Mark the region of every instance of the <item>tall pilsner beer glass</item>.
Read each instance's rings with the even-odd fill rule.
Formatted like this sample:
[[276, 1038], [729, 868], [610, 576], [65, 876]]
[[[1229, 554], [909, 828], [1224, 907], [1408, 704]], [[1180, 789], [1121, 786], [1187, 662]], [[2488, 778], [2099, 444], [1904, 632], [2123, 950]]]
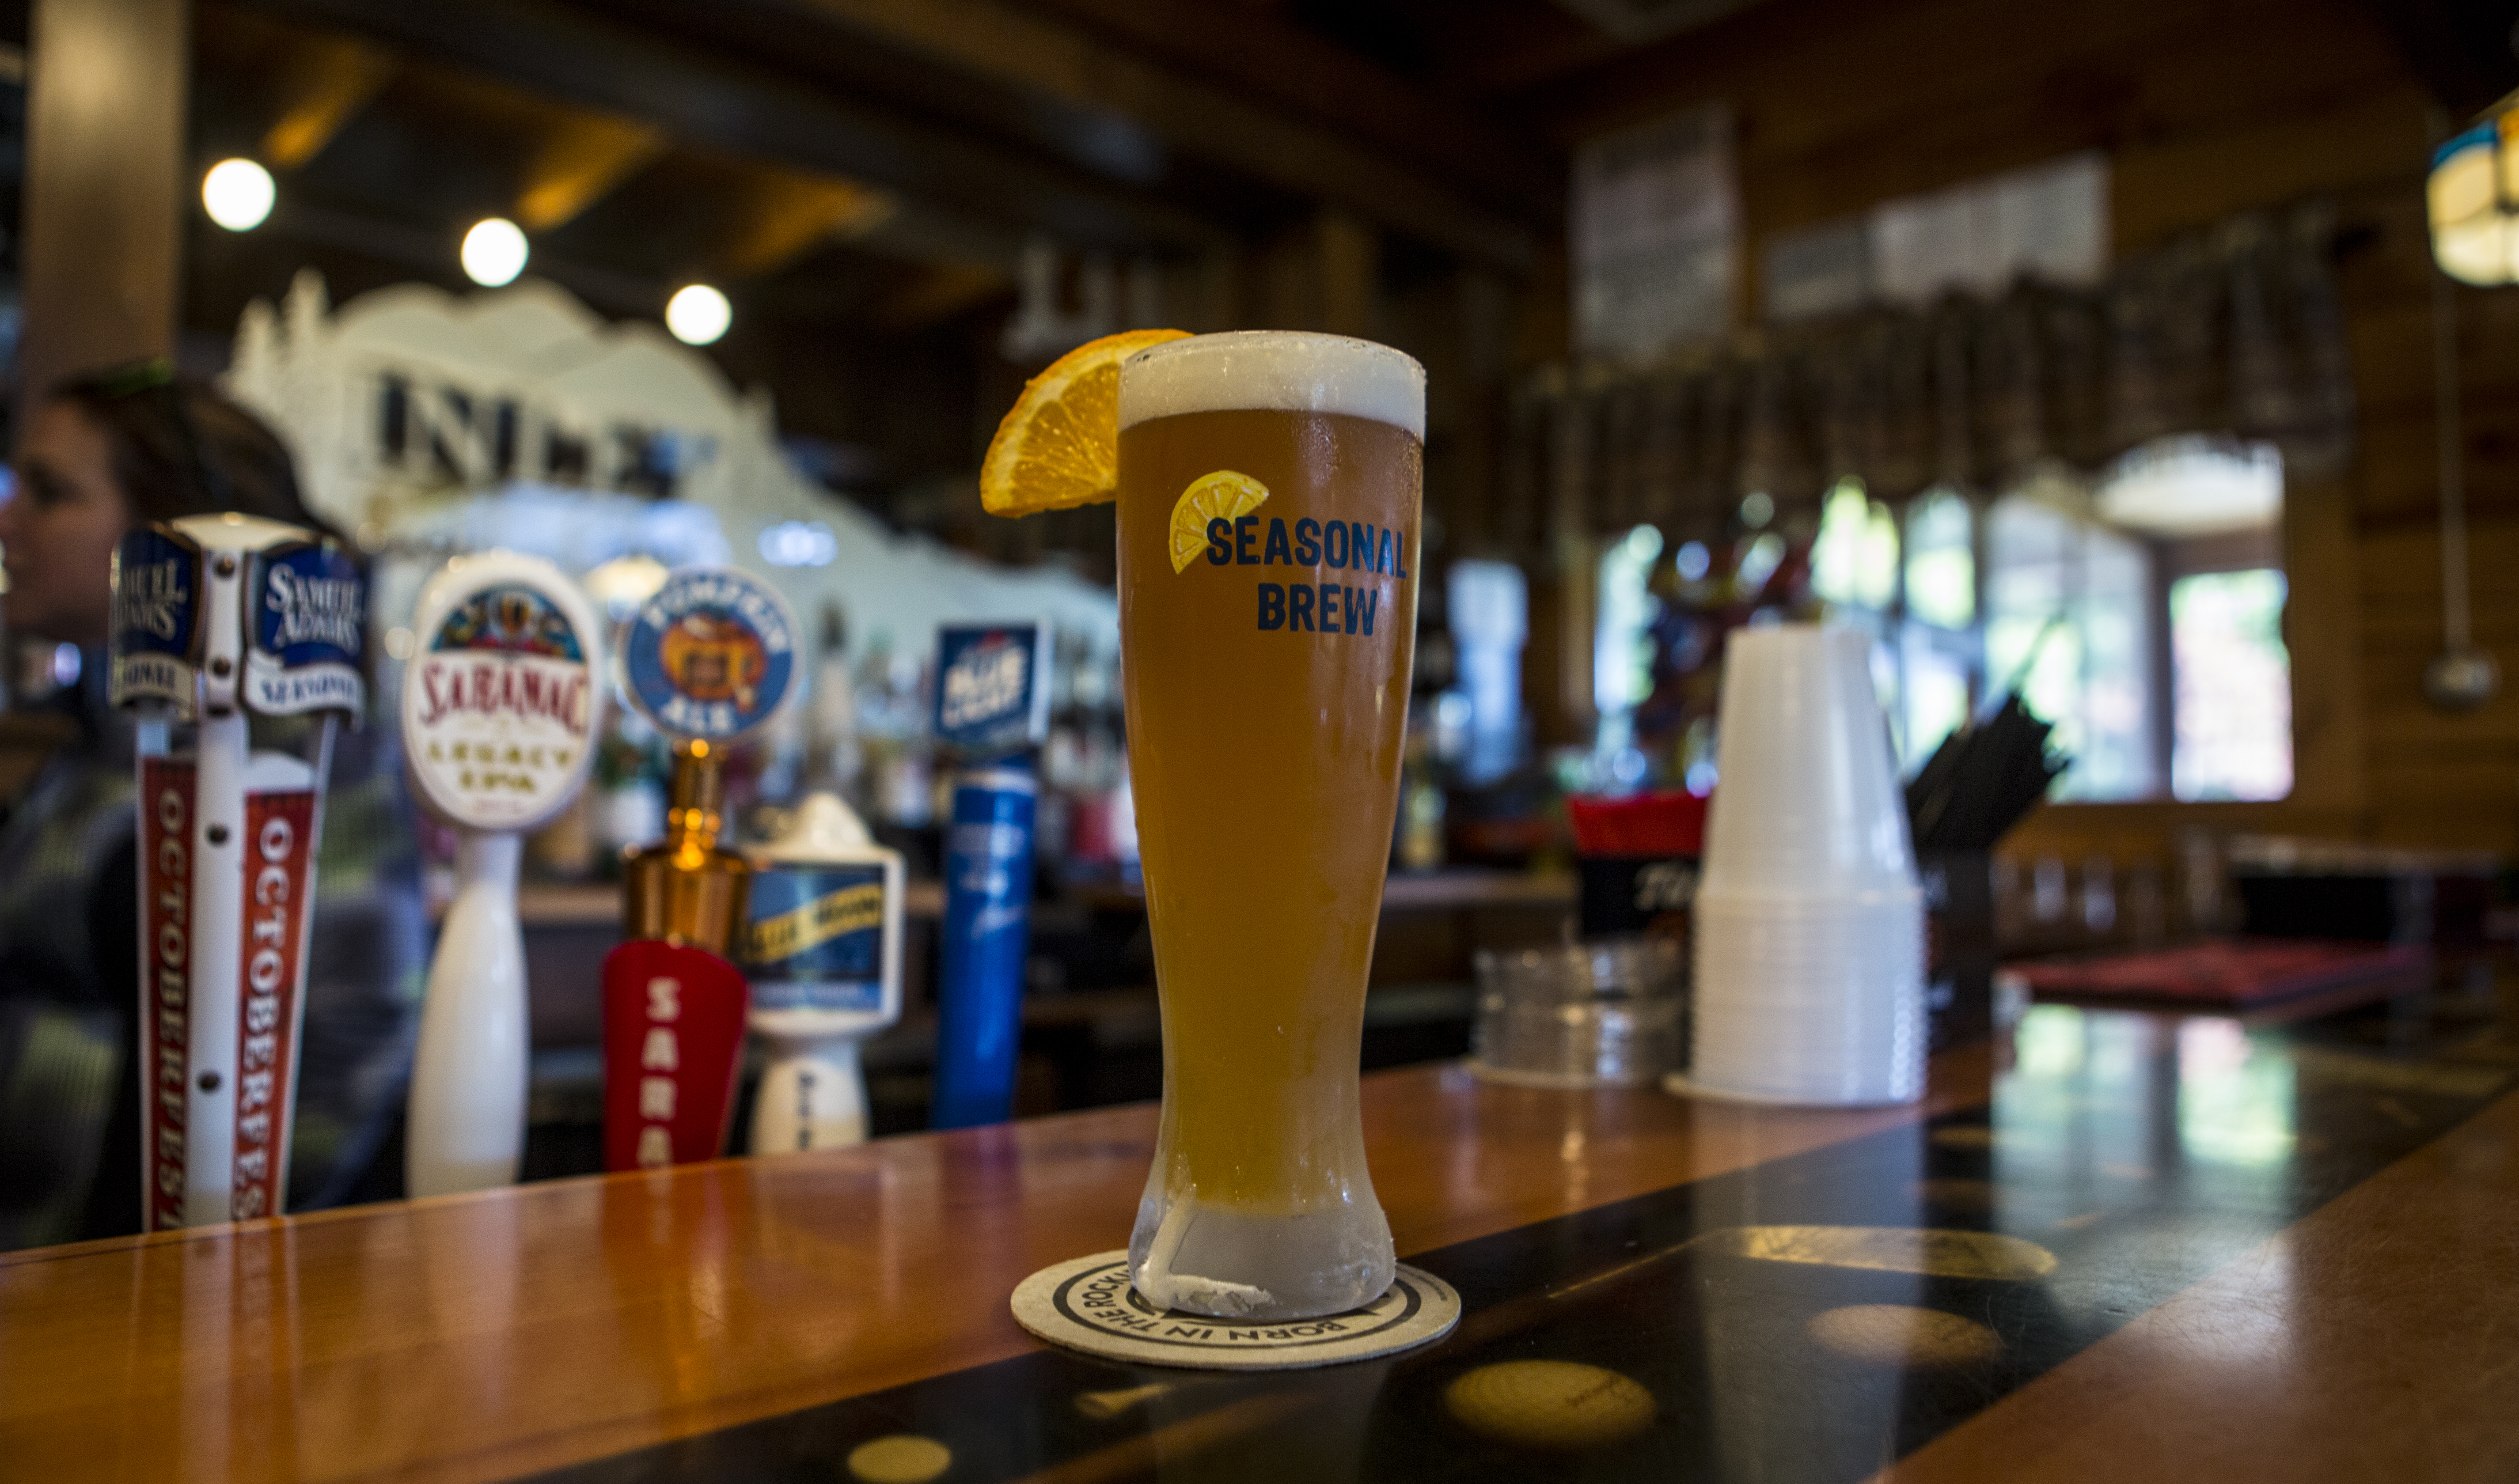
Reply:
[[1366, 1167], [1357, 1098], [1362, 1009], [1393, 823], [1416, 614], [1425, 373], [1411, 358], [1371, 342], [1314, 333], [1249, 332], [1194, 337], [1154, 347], [1123, 364], [1120, 390], [1119, 582], [1129, 753], [1162, 1009], [1165, 1093], [1159, 1143], [1129, 1245], [1133, 1285], [1152, 1304], [1222, 1317], [1286, 1320], [1340, 1312], [1375, 1300], [1393, 1279], [1393, 1244]]

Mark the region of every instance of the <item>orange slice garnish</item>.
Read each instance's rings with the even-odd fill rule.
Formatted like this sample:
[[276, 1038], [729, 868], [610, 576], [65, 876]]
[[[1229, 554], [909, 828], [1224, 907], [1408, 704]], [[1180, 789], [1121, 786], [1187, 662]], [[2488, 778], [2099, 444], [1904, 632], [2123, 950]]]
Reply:
[[1066, 354], [1027, 383], [1014, 408], [1004, 417], [987, 452], [980, 480], [984, 507], [992, 514], [1014, 517], [1113, 500], [1117, 492], [1118, 392], [1121, 362], [1142, 349], [1188, 335], [1177, 329], [1131, 330], [1095, 339]]

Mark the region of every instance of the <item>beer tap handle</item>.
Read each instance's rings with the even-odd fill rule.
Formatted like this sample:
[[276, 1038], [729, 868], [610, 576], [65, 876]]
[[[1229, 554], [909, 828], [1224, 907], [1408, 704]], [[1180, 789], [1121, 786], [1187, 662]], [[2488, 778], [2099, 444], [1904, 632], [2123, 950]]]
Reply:
[[1021, 1026], [1020, 1004], [1029, 947], [1038, 749], [1046, 740], [1052, 630], [1046, 620], [945, 627], [939, 633], [939, 677], [933, 728], [941, 748], [963, 759], [947, 829], [946, 910], [939, 942], [939, 1029], [931, 1128], [958, 1128], [1003, 1121], [1012, 1114]]
[[409, 1194], [425, 1197], [513, 1184], [521, 1160], [530, 1071], [526, 965], [517, 901], [522, 837], [565, 809], [586, 779], [599, 720], [604, 662], [599, 625], [593, 605], [557, 568], [540, 557], [494, 550], [454, 559], [423, 587], [411, 627], [419, 639], [401, 689], [403, 749], [416, 794], [459, 831], [458, 885], [429, 971], [408, 1108], [406, 1178]]
[[838, 1148], [865, 1141], [867, 1113], [857, 1033], [851, 1033], [791, 1041], [770, 1038], [769, 1057], [755, 1100], [750, 1152], [756, 1155]]
[[728, 745], [771, 723], [789, 697], [799, 659], [794, 617], [775, 589], [735, 568], [691, 567], [676, 570], [622, 629], [620, 677], [630, 701], [678, 745], [665, 840], [624, 853], [625, 942], [613, 949], [602, 967], [606, 1165], [616, 1171], [714, 1158], [723, 1152], [731, 1116], [750, 995], [744, 976], [731, 961], [744, 930], [751, 865], [720, 841], [725, 802], [723, 774]]
[[702, 947], [643, 938], [617, 945], [603, 964], [604, 1134], [607, 1170], [620, 1171], [715, 1158], [723, 1154], [737, 1086], [749, 995], [744, 978], [729, 961]]
[[[364, 581], [347, 552], [300, 528], [234, 512], [213, 512], [132, 529], [116, 545], [109, 692], [114, 704], [136, 709], [135, 764], [142, 806], [141, 978], [142, 1185], [152, 1230], [277, 1215], [285, 1208], [302, 1033], [317, 848], [334, 725], [364, 709]], [[251, 718], [314, 720], [257, 736]]]
[[409, 1108], [405, 1178], [410, 1196], [419, 1197], [492, 1188], [514, 1183], [522, 1152], [530, 1049], [523, 942], [516, 902], [522, 841], [514, 833], [466, 831], [457, 858], [458, 887], [429, 973]]
[[899, 852], [877, 846], [854, 811], [834, 793], [811, 793], [791, 810], [785, 828], [757, 851], [744, 946], [756, 1001], [751, 1024], [767, 1054], [752, 1123], [751, 1153], [764, 1155], [844, 1147], [866, 1138], [866, 1097], [860, 1066], [859, 1043], [898, 1021], [901, 1004], [901, 919], [904, 862]]

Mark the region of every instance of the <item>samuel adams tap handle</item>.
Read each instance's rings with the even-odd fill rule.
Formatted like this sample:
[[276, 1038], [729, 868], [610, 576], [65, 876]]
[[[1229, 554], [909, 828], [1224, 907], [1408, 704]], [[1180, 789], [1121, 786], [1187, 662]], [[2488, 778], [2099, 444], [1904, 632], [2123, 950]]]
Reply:
[[311, 928], [315, 854], [332, 737], [339, 718], [364, 708], [365, 584], [349, 554], [296, 526], [224, 512], [131, 530], [116, 547], [110, 698], [136, 714], [140, 856], [140, 1033], [143, 1203], [150, 1230], [277, 1215], [285, 1204]]

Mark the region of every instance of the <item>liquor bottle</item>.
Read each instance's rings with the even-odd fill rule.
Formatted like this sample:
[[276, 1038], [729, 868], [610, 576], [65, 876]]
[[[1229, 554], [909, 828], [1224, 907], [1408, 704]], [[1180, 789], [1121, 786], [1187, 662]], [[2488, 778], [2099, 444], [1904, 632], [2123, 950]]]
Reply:
[[607, 880], [618, 880], [622, 857], [633, 848], [655, 838], [665, 827], [665, 784], [670, 775], [670, 757], [649, 722], [633, 707], [613, 707], [600, 741], [596, 745], [592, 778], [588, 790], [598, 875]]
[[921, 831], [935, 822], [937, 787], [919, 662], [914, 656], [892, 653], [888, 633], [877, 631], [860, 670], [855, 712], [863, 749], [865, 812], [876, 824], [898, 831]]
[[1404, 872], [1428, 872], [1438, 870], [1444, 864], [1444, 830], [1447, 801], [1434, 758], [1431, 728], [1418, 725], [1413, 715], [1403, 754], [1400, 805], [1397, 813], [1393, 866]]
[[856, 703], [856, 680], [847, 660], [845, 623], [837, 603], [823, 605], [820, 652], [812, 690], [808, 745], [810, 756], [804, 782], [806, 791], [828, 790], [847, 802], [855, 800], [864, 761]]

